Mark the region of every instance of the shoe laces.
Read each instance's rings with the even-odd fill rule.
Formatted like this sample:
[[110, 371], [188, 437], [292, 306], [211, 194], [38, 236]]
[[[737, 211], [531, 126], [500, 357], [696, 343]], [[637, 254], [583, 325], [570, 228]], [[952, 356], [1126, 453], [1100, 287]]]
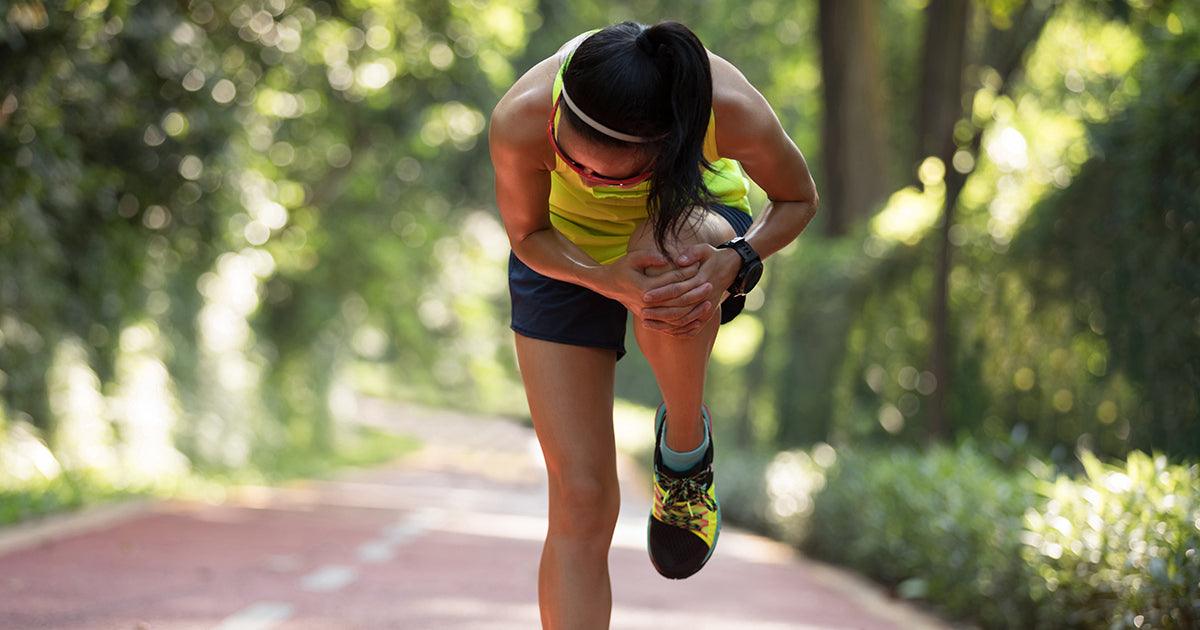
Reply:
[[694, 520], [698, 512], [702, 515], [707, 512], [717, 510], [712, 498], [708, 493], [712, 478], [711, 464], [694, 474], [684, 477], [672, 477], [668, 475], [660, 475], [660, 483], [665, 493], [662, 499], [662, 510], [668, 523], [697, 530], [701, 528], [700, 524]]

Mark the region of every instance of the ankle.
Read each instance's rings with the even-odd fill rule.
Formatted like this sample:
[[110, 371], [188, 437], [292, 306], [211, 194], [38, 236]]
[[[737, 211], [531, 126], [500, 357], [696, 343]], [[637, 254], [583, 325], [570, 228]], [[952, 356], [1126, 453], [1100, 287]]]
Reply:
[[682, 450], [673, 449], [664, 438], [660, 443], [660, 450], [664, 464], [673, 470], [680, 472], [688, 470], [703, 458], [711, 439], [708, 423], [701, 419], [702, 434], [697, 444], [690, 449]]

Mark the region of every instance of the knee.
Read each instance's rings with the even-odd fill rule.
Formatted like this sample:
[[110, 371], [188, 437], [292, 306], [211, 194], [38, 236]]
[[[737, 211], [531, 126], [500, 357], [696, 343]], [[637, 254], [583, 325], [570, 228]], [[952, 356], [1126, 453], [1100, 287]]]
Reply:
[[616, 525], [620, 500], [616, 476], [607, 481], [584, 475], [551, 477], [549, 492], [550, 496], [550, 524], [555, 533], [586, 541], [594, 541], [607, 547]]
[[666, 253], [659, 250], [654, 237], [654, 224], [649, 220], [644, 220], [638, 224], [631, 236], [628, 245], [629, 251], [646, 250], [662, 253], [673, 258], [682, 248], [699, 243], [719, 244], [727, 241], [737, 235], [727, 221], [715, 213], [703, 208], [698, 207], [693, 209], [686, 220], [680, 220], [678, 232], [670, 231], [665, 236]]
[[[686, 245], [704, 240], [703, 219], [706, 212], [703, 208], [694, 208], [687, 219], [680, 219], [677, 225], [678, 232], [668, 231], [665, 241], [667, 245]], [[654, 222], [648, 218], [638, 223], [630, 239], [630, 248], [653, 248], [655, 244], [654, 235], [655, 229]]]

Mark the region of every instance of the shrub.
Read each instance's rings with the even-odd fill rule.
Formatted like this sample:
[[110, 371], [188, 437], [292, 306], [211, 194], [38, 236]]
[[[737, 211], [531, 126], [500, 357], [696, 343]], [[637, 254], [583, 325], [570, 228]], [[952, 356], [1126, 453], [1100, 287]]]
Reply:
[[949, 616], [994, 620], [1001, 627], [1023, 627], [1031, 608], [1020, 556], [1019, 531], [1024, 510], [1031, 502], [1032, 488], [1004, 472], [968, 443], [957, 450], [940, 446], [924, 454], [908, 449], [841, 450], [822, 491], [816, 496], [810, 533], [801, 548], [812, 555], [850, 566], [892, 586], [904, 597], [924, 599], [942, 608]]
[[[715, 457], [714, 466], [716, 477], [716, 487], [719, 498], [723, 518], [737, 522], [740, 526], [749, 528], [762, 532], [773, 531], [767, 508], [769, 501], [765, 482], [766, 472], [770, 459], [764, 456], [738, 451], [719, 452]], [[654, 456], [650, 455], [639, 459], [644, 462]]]
[[1174, 628], [1200, 628], [1200, 470], [1200, 466], [1169, 466], [1165, 455], [1151, 457], [1141, 452], [1131, 452], [1123, 466], [1105, 464], [1085, 451], [1080, 455], [1087, 477], [1076, 481], [1063, 475], [1039, 483], [1039, 492], [1046, 499], [1026, 512], [1023, 557], [1032, 570], [1030, 583], [1039, 608], [1043, 627]]
[[[853, 568], [893, 588], [902, 597], [925, 601], [950, 617], [974, 621], [985, 628], [1200, 628], [1200, 465], [1169, 465], [1165, 456], [1132, 452], [1121, 465], [1105, 464], [1085, 450], [1079, 454], [1086, 475], [1078, 479], [1056, 472], [1039, 459], [1030, 458], [1024, 469], [1005, 470], [967, 441], [956, 447], [937, 446], [924, 453], [910, 449], [844, 448], [835, 451], [823, 443], [811, 450], [782, 452], [769, 463], [749, 459], [722, 469], [722, 503], [730, 520], [749, 525], [798, 546], [809, 555]], [[757, 475], [759, 489], [749, 492], [752, 476]]]

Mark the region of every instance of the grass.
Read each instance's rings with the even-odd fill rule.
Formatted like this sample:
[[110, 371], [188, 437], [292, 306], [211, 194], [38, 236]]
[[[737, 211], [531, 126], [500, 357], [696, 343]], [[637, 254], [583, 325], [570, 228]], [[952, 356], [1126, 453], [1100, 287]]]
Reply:
[[242, 485], [276, 485], [299, 479], [327, 478], [344, 469], [379, 465], [405, 456], [421, 448], [421, 442], [412, 436], [393, 433], [370, 427], [352, 428], [336, 450], [331, 452], [283, 451], [264, 459], [256, 466], [234, 469], [196, 469], [187, 474], [157, 479], [147, 484], [124, 484], [102, 471], [65, 471], [52, 478], [39, 478], [18, 484], [0, 479], [0, 527], [52, 514], [73, 511], [92, 505], [144, 498], [195, 500], [219, 500], [227, 487]]

